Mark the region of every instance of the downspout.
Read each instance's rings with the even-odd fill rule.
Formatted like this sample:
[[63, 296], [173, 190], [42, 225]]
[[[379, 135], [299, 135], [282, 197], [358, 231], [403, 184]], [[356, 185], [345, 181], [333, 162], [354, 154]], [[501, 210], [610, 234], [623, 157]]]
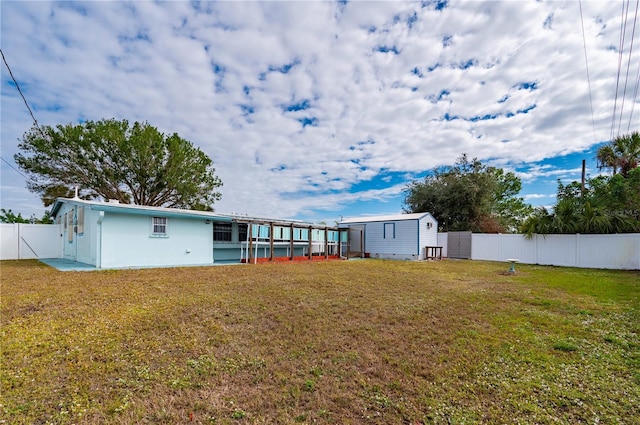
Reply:
[[97, 225], [98, 223], [97, 241], [96, 264], [96, 268], [101, 268], [102, 260], [102, 223], [105, 215], [104, 211], [99, 211], [98, 216]]

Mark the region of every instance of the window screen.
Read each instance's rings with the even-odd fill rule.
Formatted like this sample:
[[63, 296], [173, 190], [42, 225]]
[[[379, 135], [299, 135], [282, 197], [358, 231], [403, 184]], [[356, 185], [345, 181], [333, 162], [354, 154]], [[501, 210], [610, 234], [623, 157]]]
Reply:
[[214, 241], [223, 242], [232, 242], [232, 223], [214, 223], [213, 230], [213, 237]]
[[240, 223], [239, 225], [238, 223], [238, 239], [241, 243], [247, 240], [248, 229], [248, 225]]
[[167, 234], [167, 230], [168, 218], [164, 217], [153, 217], [152, 220], [152, 233], [155, 235], [165, 235]]

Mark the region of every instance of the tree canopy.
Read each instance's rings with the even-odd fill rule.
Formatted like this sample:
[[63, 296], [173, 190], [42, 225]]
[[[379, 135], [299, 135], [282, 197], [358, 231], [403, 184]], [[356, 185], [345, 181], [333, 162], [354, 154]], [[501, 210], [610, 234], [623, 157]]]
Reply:
[[0, 211], [0, 223], [20, 223], [43, 224], [53, 224], [54, 222], [51, 216], [50, 211], [45, 211], [43, 217], [39, 219], [34, 214], [28, 219], [24, 218], [21, 213], [16, 214], [10, 209], [7, 210], [3, 208]]
[[23, 135], [19, 147], [22, 151], [16, 154], [14, 158], [19, 167], [30, 176], [26, 187], [41, 196], [45, 206], [52, 204], [57, 197], [71, 197], [76, 186], [80, 188], [80, 197], [86, 199], [116, 199], [123, 203], [143, 205], [208, 210], [212, 210], [214, 202], [220, 199], [221, 195], [217, 190], [223, 184], [216, 175], [212, 160], [203, 152], [176, 134], [166, 135], [147, 123], [136, 122], [131, 126], [127, 120], [104, 119], [99, 121], [87, 121], [81, 124], [33, 127]]
[[581, 184], [575, 181], [566, 185], [558, 181], [557, 200], [551, 211], [543, 207], [537, 208], [530, 218], [526, 220], [521, 229], [526, 236], [530, 237], [534, 234], [572, 234], [576, 233], [589, 234], [620, 233], [640, 232], [640, 168], [628, 170], [626, 178], [620, 172], [612, 176], [600, 176], [586, 180], [585, 191], [581, 191]]
[[526, 220], [521, 229], [526, 236], [530, 237], [534, 234], [569, 233], [595, 234], [640, 232], [640, 162], [640, 133], [636, 131], [630, 134], [617, 137], [607, 144], [600, 147], [597, 152], [596, 157], [600, 169], [611, 169], [612, 176], [603, 175], [588, 179], [583, 190], [580, 183], [575, 181], [564, 186], [559, 180], [556, 201], [551, 211], [543, 207], [537, 208], [530, 218]]
[[531, 213], [532, 209], [523, 199], [517, 196], [521, 189], [521, 181], [516, 175], [498, 168], [486, 166], [476, 159], [469, 160], [465, 153], [453, 165], [436, 168], [421, 181], [413, 181], [405, 190], [405, 211], [410, 212], [429, 212], [438, 220], [441, 231], [459, 231], [466, 230], [482, 232], [515, 232], [523, 220]]
[[618, 136], [607, 144], [600, 147], [597, 152], [596, 158], [600, 169], [604, 168], [611, 169], [614, 175], [619, 173], [626, 177], [630, 171], [638, 167], [640, 163], [640, 132], [635, 131], [627, 135]]

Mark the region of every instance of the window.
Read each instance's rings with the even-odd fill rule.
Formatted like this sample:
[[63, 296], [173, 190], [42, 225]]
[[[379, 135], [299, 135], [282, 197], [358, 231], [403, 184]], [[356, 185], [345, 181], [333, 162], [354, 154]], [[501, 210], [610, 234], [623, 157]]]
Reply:
[[240, 223], [239, 225], [238, 223], [238, 239], [241, 243], [247, 240], [248, 229], [248, 225]]
[[291, 232], [289, 227], [274, 226], [274, 240], [282, 241], [286, 241], [290, 240], [291, 236]]
[[395, 223], [384, 223], [383, 236], [384, 239], [395, 239]]
[[302, 240], [307, 241], [309, 238], [309, 230], [307, 229], [295, 228], [294, 231], [294, 240], [298, 241]]
[[83, 235], [84, 233], [84, 216], [85, 208], [83, 207], [79, 207], [78, 210], [77, 231], [78, 235]]
[[152, 217], [152, 236], [167, 236], [168, 218], [164, 217]]
[[232, 223], [214, 223], [213, 230], [213, 240], [217, 242], [232, 242]]
[[74, 231], [73, 226], [73, 214], [71, 211], [67, 216], [67, 229], [68, 229], [67, 233], [68, 237], [68, 241], [69, 243], [73, 242], [73, 235]]

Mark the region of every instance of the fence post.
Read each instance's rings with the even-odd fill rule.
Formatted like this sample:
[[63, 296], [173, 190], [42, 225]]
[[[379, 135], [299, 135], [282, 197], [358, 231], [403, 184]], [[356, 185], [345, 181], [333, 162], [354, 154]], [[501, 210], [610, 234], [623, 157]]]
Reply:
[[575, 263], [576, 261], [575, 267], [580, 267], [580, 234], [576, 232], [575, 239]]

